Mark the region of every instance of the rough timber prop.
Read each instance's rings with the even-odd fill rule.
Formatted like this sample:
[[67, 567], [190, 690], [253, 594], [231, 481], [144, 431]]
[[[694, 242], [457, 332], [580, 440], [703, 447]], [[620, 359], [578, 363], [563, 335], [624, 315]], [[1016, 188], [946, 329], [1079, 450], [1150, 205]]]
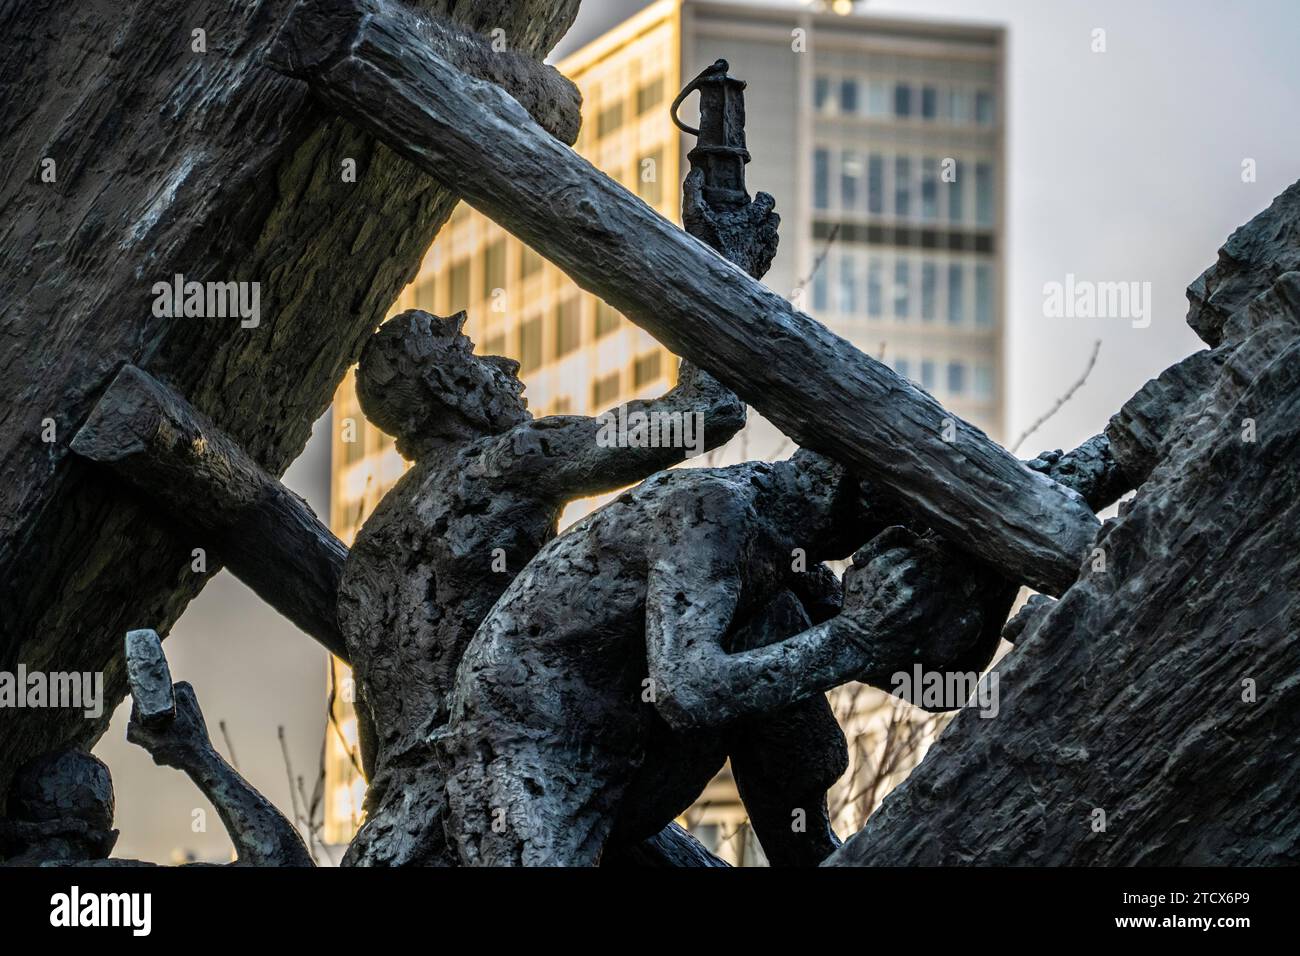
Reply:
[[802, 445], [839, 459], [905, 499], [920, 520], [959, 541], [1012, 577], [1057, 595], [1074, 580], [1100, 525], [1081, 497], [1029, 469], [979, 431], [678, 229], [536, 125], [509, 95], [456, 69], [426, 39], [407, 11], [385, 0], [302, 0], [291, 13], [266, 61], [275, 69], [305, 80], [321, 102], [357, 123], [505, 227], [679, 354], [708, 370]]
[[1038, 600], [1007, 626], [1017, 649], [998, 664], [1001, 704], [998, 718], [986, 721], [970, 710], [958, 714], [913, 773], [828, 863], [835, 865], [1294, 865], [1300, 862], [1300, 741], [1296, 733], [1300, 704], [1300, 186], [1298, 182], [1227, 240], [1215, 264], [1189, 288], [1189, 323], [1212, 349], [1195, 353], [1149, 382], [1112, 418], [1107, 430], [1111, 452], [1139, 490], [1097, 538], [1106, 563], [1092, 568], [1057, 601]]
[[105, 465], [186, 529], [195, 545], [202, 546], [264, 600], [334, 654], [348, 660], [337, 619], [337, 593], [347, 550], [302, 499], [261, 469], [246, 452], [181, 397], [137, 367], [124, 366], [72, 441], [73, 452]]
[[[299, 453], [364, 342], [409, 280], [458, 198], [354, 125], [321, 109], [302, 86], [264, 68], [261, 57], [293, 0], [124, 0], [109, 4], [52, 1], [0, 4], [0, 31], [8, 40], [0, 65], [0, 134], [11, 173], [0, 181], [0, 521], [0, 670], [28, 667], [105, 673], [105, 717], [95, 722], [69, 710], [0, 712], [0, 801], [15, 768], [38, 754], [99, 737], [126, 688], [121, 635], [145, 621], [164, 635], [209, 576], [191, 571], [192, 541], [68, 448], [68, 442], [124, 363], [145, 369], [209, 417], [269, 473], [278, 476]], [[556, 136], [572, 142], [579, 123], [578, 91], [555, 71], [537, 62], [570, 26], [579, 0], [413, 0], [427, 20], [446, 14], [460, 26], [447, 52], [466, 71], [505, 85]], [[248, 329], [237, 319], [153, 316], [151, 286], [178, 273], [192, 280], [260, 282], [260, 323]], [[489, 34], [499, 27], [510, 49], [500, 53]], [[206, 52], [192, 48], [199, 27], [206, 33]], [[342, 176], [347, 159], [355, 160], [355, 182]]]

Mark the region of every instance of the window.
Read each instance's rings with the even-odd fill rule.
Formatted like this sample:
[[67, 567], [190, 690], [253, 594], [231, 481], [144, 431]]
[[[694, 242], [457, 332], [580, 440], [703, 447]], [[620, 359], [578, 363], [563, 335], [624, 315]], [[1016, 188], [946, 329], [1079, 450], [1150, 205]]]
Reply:
[[949, 362], [947, 366], [947, 391], [954, 395], [961, 395], [965, 393], [966, 387], [965, 364], [958, 362]]
[[449, 301], [450, 310], [454, 313], [465, 309], [469, 306], [470, 282], [470, 264], [468, 260], [462, 260], [451, 267], [449, 277], [450, 303]]
[[894, 290], [894, 318], [906, 320], [910, 313], [910, 301], [911, 297], [910, 284], [911, 273], [909, 260], [901, 258], [895, 261]]
[[541, 271], [544, 261], [540, 255], [525, 245], [521, 250], [520, 273], [521, 279], [529, 277]]
[[850, 115], [858, 113], [858, 88], [857, 79], [847, 78], [840, 82], [840, 109], [843, 114]]
[[636, 171], [637, 179], [637, 195], [651, 206], [657, 206], [662, 200], [662, 189], [660, 173], [660, 167], [662, 163], [662, 148], [642, 158], [638, 163]]
[[876, 214], [882, 214], [884, 210], [884, 158], [878, 154], [872, 154], [868, 159], [867, 186], [867, 194], [868, 212]]
[[938, 217], [938, 161], [932, 157], [927, 157], [922, 161], [921, 172], [921, 206], [920, 213], [923, 220], [935, 221]]
[[860, 156], [854, 151], [844, 151], [841, 157], [841, 208], [846, 211], [856, 211], [859, 201], [859, 185], [862, 174], [862, 165]]
[[878, 81], [869, 81], [868, 86], [868, 97], [867, 110], [869, 115], [875, 117], [882, 117], [890, 115], [890, 88], [886, 83]]
[[934, 87], [922, 87], [921, 94], [921, 107], [920, 112], [923, 119], [935, 119], [937, 114], [937, 92]]
[[505, 334], [497, 334], [487, 339], [484, 344], [483, 349], [481, 354], [488, 355], [503, 355], [506, 349]]
[[592, 403], [596, 410], [601, 410], [617, 399], [620, 392], [619, 373], [616, 371], [595, 381], [592, 390]]
[[664, 78], [659, 77], [639, 87], [637, 94], [637, 113], [640, 115], [657, 106], [662, 102], [664, 93]]
[[910, 86], [906, 84], [897, 84], [894, 88], [894, 112], [897, 117], [908, 117], [912, 115], [912, 90]]
[[910, 366], [908, 360], [904, 358], [897, 358], [894, 363], [894, 369], [899, 376], [905, 379], [910, 378]]
[[352, 437], [352, 441], [341, 441], [345, 464], [351, 464], [364, 459], [366, 452], [366, 433], [367, 425], [358, 415], [354, 420], [355, 427]]
[[961, 324], [963, 317], [964, 306], [963, 297], [964, 271], [961, 263], [951, 263], [948, 267], [948, 324]]
[[845, 254], [841, 256], [839, 278], [839, 299], [838, 308], [840, 312], [846, 315], [855, 315], [859, 309], [859, 303], [858, 299], [859, 291], [856, 259], [850, 254]]
[[829, 198], [830, 178], [830, 156], [828, 151], [824, 149], [816, 149], [814, 156], [814, 206], [818, 209], [828, 209], [830, 204]]
[[435, 307], [435, 282], [431, 277], [418, 283], [415, 289], [415, 308], [432, 312]]
[[822, 267], [818, 269], [813, 279], [813, 310], [823, 312], [829, 309], [829, 283], [826, 272], [824, 261]]
[[596, 304], [595, 325], [595, 338], [600, 338], [620, 328], [621, 315], [612, 307], [603, 301], [597, 300]]
[[993, 125], [994, 121], [993, 95], [987, 91], [978, 91], [975, 96], [975, 118], [977, 123], [981, 125]]
[[977, 397], [984, 399], [991, 399], [994, 394], [994, 380], [992, 368], [983, 364], [975, 366], [974, 377], [974, 390]]
[[520, 363], [520, 372], [526, 373], [534, 370], [542, 365], [542, 321], [539, 316], [522, 323], [519, 327], [518, 333], [519, 345], [517, 351]]
[[638, 389], [661, 378], [662, 354], [659, 350], [639, 357], [635, 361], [633, 370], [634, 388]]
[[570, 413], [571, 409], [571, 398], [566, 395], [557, 397], [553, 403], [549, 414], [558, 415], [566, 415]]
[[964, 215], [964, 190], [960, 162], [956, 162], [953, 169], [954, 179], [946, 184], [948, 192], [948, 220], [953, 223], [959, 223], [963, 221]]
[[974, 272], [975, 282], [975, 323], [980, 326], [991, 326], [993, 322], [993, 303], [992, 274], [989, 265], [976, 265]]
[[926, 321], [933, 321], [936, 317], [936, 310], [938, 275], [937, 265], [932, 261], [927, 260], [922, 263], [921, 272], [921, 318]]
[[619, 129], [623, 122], [623, 104], [621, 100], [603, 109], [597, 114], [597, 137], [603, 137]]
[[555, 354], [557, 358], [567, 355], [577, 349], [581, 343], [581, 320], [580, 301], [576, 295], [562, 302], [556, 309], [555, 342]]
[[484, 257], [483, 298], [492, 299], [495, 290], [504, 288], [506, 284], [506, 244], [504, 239], [500, 239], [486, 247]]
[[911, 207], [912, 189], [912, 165], [910, 157], [900, 157], [895, 158], [895, 216], [899, 218], [909, 217], [912, 213]]
[[921, 383], [922, 387], [928, 390], [934, 390], [936, 375], [934, 362], [930, 360], [922, 360], [921, 365]]
[[831, 82], [829, 77], [819, 74], [814, 81], [814, 108], [819, 112], [830, 112], [831, 100]]
[[976, 210], [976, 223], [982, 226], [992, 225], [994, 216], [993, 183], [992, 166], [987, 163], [977, 163], [975, 172]]
[[883, 314], [882, 264], [879, 258], [873, 257], [869, 260], [868, 267], [867, 296], [868, 314], [874, 318], [880, 318]]
[[949, 112], [954, 123], [969, 123], [971, 112], [970, 94], [963, 90], [953, 89], [949, 95]]

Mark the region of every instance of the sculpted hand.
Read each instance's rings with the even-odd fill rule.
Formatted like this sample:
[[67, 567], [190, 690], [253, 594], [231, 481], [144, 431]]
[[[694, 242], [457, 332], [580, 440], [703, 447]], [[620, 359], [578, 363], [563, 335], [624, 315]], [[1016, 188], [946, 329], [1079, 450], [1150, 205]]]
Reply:
[[891, 674], [919, 665], [928, 670], [943, 670], [959, 664], [971, 664], [971, 652], [983, 649], [985, 627], [980, 590], [987, 586], [987, 572], [971, 559], [955, 551], [933, 536], [919, 537], [897, 525], [882, 532], [854, 555], [853, 566], [844, 573], [844, 616], [851, 638], [863, 654], [862, 681], [884, 687]]
[[143, 724], [134, 706], [127, 730], [127, 739], [147, 750], [157, 764], [183, 770], [192, 765], [211, 746], [205, 722], [192, 687], [188, 682], [181, 682], [174, 685], [176, 713], [174, 718], [151, 725]]
[[757, 280], [767, 273], [777, 249], [780, 218], [774, 211], [774, 198], [760, 191], [749, 205], [735, 210], [718, 210], [711, 207], [703, 195], [704, 179], [702, 171], [697, 169], [690, 172], [684, 181], [683, 222], [688, 232], [718, 251], [730, 261], [744, 269]]

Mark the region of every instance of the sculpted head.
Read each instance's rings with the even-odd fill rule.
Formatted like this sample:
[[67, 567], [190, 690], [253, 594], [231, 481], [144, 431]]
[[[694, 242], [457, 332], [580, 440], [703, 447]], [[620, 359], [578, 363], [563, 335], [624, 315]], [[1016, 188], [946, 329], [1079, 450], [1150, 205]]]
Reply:
[[809, 556], [819, 561], [845, 559], [888, 523], [873, 486], [853, 474], [838, 462], [802, 447], [788, 461], [779, 463], [780, 491], [785, 505], [783, 509], [797, 525], [792, 531], [794, 538], [808, 542]]
[[8, 834], [9, 854], [31, 853], [43, 858], [67, 860], [107, 858], [116, 840], [118, 832], [112, 829], [115, 804], [112, 780], [107, 765], [80, 747], [69, 747], [39, 757], [20, 768], [11, 785], [7, 810], [10, 825]]
[[523, 385], [517, 377], [518, 363], [502, 357], [474, 355], [472, 341], [461, 332], [467, 317], [464, 311], [444, 319], [419, 310], [409, 310], [386, 321], [365, 346], [356, 375], [357, 393], [363, 412], [370, 421], [396, 438], [398, 452], [410, 460], [440, 446], [504, 432], [529, 418]]

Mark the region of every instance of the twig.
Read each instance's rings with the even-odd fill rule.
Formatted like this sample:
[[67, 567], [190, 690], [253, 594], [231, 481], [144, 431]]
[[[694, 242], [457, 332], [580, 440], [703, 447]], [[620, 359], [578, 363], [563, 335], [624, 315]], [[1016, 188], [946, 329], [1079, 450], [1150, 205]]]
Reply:
[[839, 233], [841, 224], [835, 223], [828, 234], [824, 245], [819, 255], [814, 261], [810, 273], [797, 287], [802, 290], [807, 288], [814, 278], [827, 257], [831, 248]]
[[229, 735], [227, 725], [225, 719], [220, 719], [218, 725], [220, 730], [228, 752], [230, 756], [230, 763], [237, 772], [239, 769], [239, 765], [231, 739]]
[[327, 701], [327, 721], [336, 734], [356, 773], [364, 778], [364, 773], [356, 755], [355, 749], [349, 746], [337, 718], [334, 707], [337, 695], [337, 682], [335, 668], [331, 662], [329, 695]]
[[292, 809], [295, 821], [301, 820], [301, 816], [293, 771], [288, 748], [284, 726], [280, 724], [277, 729], [288, 780]]
[[1099, 338], [1095, 343], [1089, 360], [1082, 374], [1061, 397], [1057, 399], [1054, 405], [1027, 428], [1010, 448], [1010, 452], [1016, 452], [1024, 441], [1048, 420], [1056, 414], [1073, 395], [1086, 381], [1096, 362], [1102, 342]]
[[[308, 851], [314, 863], [318, 861], [316, 852], [315, 829], [311, 817], [307, 816], [297, 821], [300, 827], [306, 831]], [[304, 785], [303, 777], [299, 775], [296, 782], [298, 792], [304, 805], [309, 805]]]

